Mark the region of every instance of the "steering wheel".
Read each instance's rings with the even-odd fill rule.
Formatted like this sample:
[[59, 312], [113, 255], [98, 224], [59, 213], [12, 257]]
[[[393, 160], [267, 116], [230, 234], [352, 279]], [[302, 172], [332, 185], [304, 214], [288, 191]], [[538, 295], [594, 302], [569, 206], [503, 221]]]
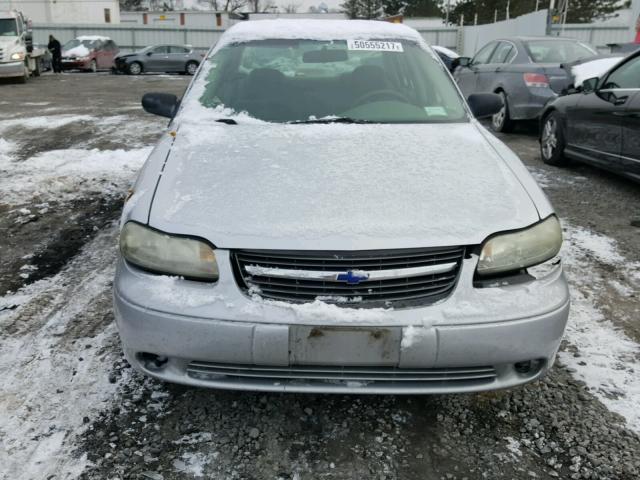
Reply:
[[373, 99], [381, 97], [393, 98], [401, 101], [405, 103], [412, 103], [406, 96], [401, 93], [394, 90], [388, 89], [381, 89], [379, 90], [375, 90], [364, 94], [357, 98], [353, 103], [353, 107], [358, 106], [365, 103], [369, 103]]

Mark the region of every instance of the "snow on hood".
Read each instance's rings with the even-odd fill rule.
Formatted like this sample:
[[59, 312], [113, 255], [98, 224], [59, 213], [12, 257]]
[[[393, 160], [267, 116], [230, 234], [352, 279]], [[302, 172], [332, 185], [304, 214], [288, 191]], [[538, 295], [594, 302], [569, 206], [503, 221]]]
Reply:
[[85, 46], [82, 44], [68, 50], [63, 51], [62, 54], [65, 56], [69, 56], [84, 57], [89, 55], [90, 54], [90, 50]]
[[603, 58], [579, 64], [572, 67], [571, 72], [574, 77], [574, 87], [578, 87], [582, 85], [585, 80], [596, 77], [600, 77], [615, 65], [621, 61], [624, 57], [620, 56], [621, 57], [615, 57]]
[[379, 21], [357, 20], [314, 20], [310, 19], [300, 20], [274, 19], [276, 20], [262, 20], [239, 22], [228, 29], [222, 36], [216, 46], [215, 50], [232, 43], [245, 42], [257, 40], [272, 39], [340, 40], [353, 39], [379, 39], [386, 38], [405, 39], [423, 43], [423, 39], [417, 31], [405, 25]]
[[164, 231], [205, 237], [221, 248], [305, 249], [338, 250], [425, 247], [479, 243], [494, 232], [525, 227], [540, 219], [535, 205], [512, 171], [483, 136], [474, 122], [464, 124], [364, 125], [325, 124], [303, 125], [261, 124], [217, 125], [179, 130], [154, 198], [149, 217], [150, 225]]

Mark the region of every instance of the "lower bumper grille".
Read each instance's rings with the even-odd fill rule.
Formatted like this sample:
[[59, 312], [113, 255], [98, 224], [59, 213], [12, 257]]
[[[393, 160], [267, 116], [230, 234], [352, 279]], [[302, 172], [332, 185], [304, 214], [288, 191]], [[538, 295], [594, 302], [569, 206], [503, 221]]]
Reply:
[[262, 381], [288, 383], [295, 382], [316, 384], [321, 383], [328, 384], [335, 383], [355, 387], [363, 386], [362, 384], [374, 383], [378, 386], [395, 385], [427, 384], [453, 386], [457, 384], [461, 386], [480, 385], [493, 382], [497, 375], [495, 368], [488, 366], [441, 368], [417, 368], [330, 366], [288, 366], [282, 367], [227, 364], [193, 361], [187, 367], [187, 373], [190, 377], [201, 380], [224, 380], [230, 382], [244, 382], [249, 383]]
[[350, 252], [305, 252], [257, 251], [240, 250], [232, 253], [232, 262], [237, 282], [244, 291], [255, 293], [264, 298], [292, 302], [311, 302], [317, 299], [330, 303], [346, 304], [360, 307], [387, 306], [397, 307], [430, 304], [449, 295], [455, 286], [464, 254], [464, 247]]

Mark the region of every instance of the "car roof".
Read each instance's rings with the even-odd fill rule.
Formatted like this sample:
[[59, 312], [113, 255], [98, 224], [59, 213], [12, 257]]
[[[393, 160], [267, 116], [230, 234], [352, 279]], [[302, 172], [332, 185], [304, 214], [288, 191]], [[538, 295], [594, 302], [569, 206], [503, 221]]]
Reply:
[[405, 25], [380, 21], [358, 20], [326, 20], [306, 19], [302, 20], [280, 19], [270, 20], [245, 21], [237, 23], [228, 29], [221, 37], [218, 46], [226, 45], [232, 43], [239, 43], [258, 40], [275, 39], [337, 40], [358, 39], [405, 39], [420, 42], [424, 41], [417, 31]]
[[515, 41], [513, 40], [522, 41], [532, 41], [536, 40], [555, 41], [574, 41], [579, 42], [579, 40], [573, 38], [552, 36], [515, 36], [513, 37], [508, 37], [497, 39], [499, 41], [507, 40], [508, 41]]

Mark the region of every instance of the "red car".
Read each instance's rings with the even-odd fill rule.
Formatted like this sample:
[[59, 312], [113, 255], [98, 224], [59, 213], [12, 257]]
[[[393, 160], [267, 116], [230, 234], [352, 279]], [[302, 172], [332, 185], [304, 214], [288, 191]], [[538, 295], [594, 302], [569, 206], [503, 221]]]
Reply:
[[119, 52], [118, 48], [114, 41], [107, 37], [97, 36], [81, 36], [66, 43], [62, 49], [62, 66], [63, 70], [72, 70], [76, 69], [94, 72], [98, 70], [110, 70], [114, 63], [114, 59]]

